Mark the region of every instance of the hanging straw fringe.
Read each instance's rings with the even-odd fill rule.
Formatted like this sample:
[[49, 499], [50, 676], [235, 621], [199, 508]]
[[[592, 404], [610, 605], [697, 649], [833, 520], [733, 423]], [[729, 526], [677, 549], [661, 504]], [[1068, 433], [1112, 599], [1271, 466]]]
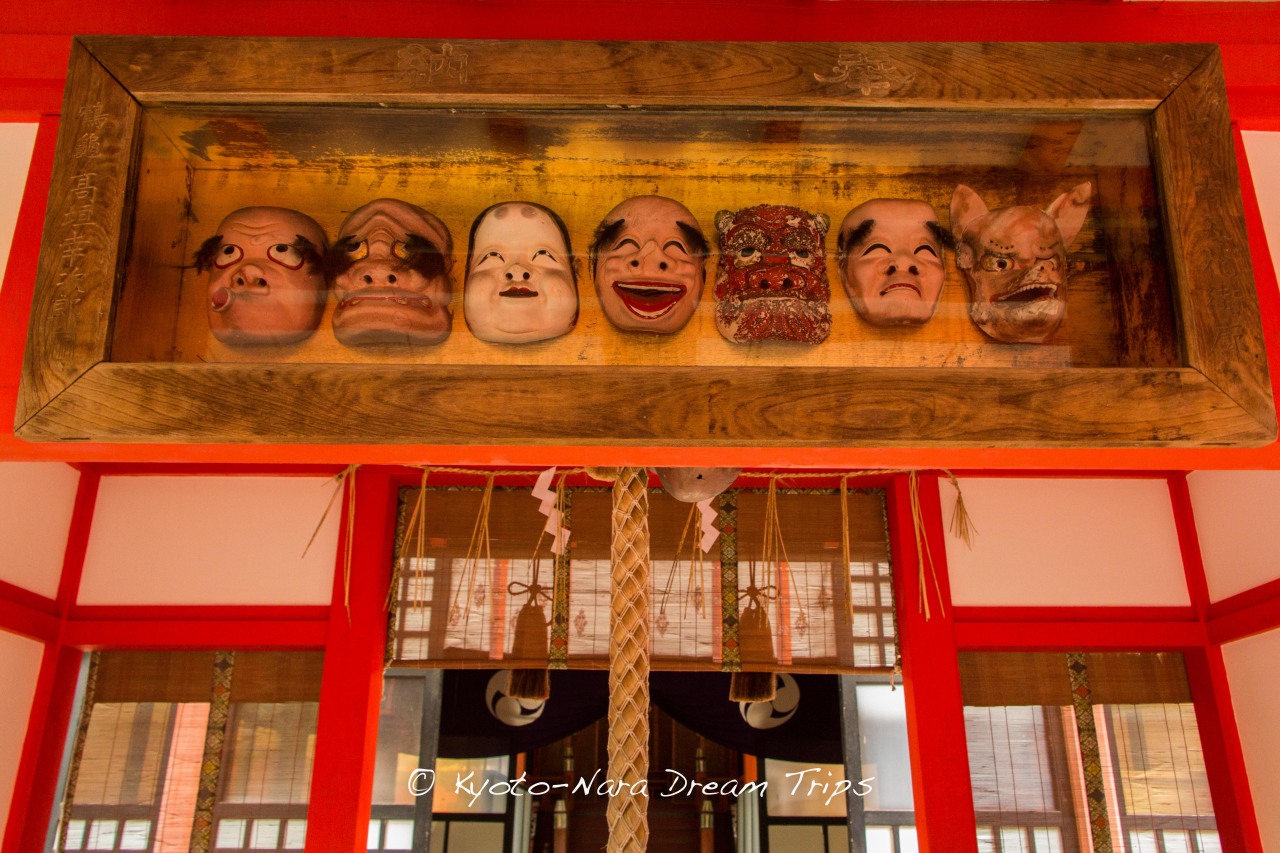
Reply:
[[304, 558], [315, 540], [344, 485], [349, 479], [351, 484], [348, 494], [346, 531], [343, 559], [344, 601], [348, 624], [351, 625], [350, 598], [350, 585], [351, 567], [354, 544], [354, 524], [356, 503], [355, 474], [360, 465], [354, 464], [348, 466], [335, 477], [336, 487], [325, 510], [302, 553]]
[[952, 486], [956, 492], [956, 499], [951, 520], [949, 526], [949, 531], [956, 537], [963, 541], [967, 548], [972, 549], [974, 537], [978, 532], [965, 506], [963, 496], [957, 478], [949, 471], [944, 469], [943, 473], [948, 477]]
[[[490, 546], [489, 521], [494, 482], [494, 475], [490, 474], [487, 479], [461, 574], [459, 586], [455, 589], [450, 607], [450, 622], [454, 622], [461, 614], [464, 630], [469, 623], [478, 566], [482, 555], [485, 562], [485, 591], [487, 600], [487, 592], [492, 585], [492, 560]], [[466, 598], [460, 615], [458, 610], [458, 600], [465, 585]]]
[[[384, 611], [391, 612], [402, 580], [403, 571], [406, 561], [412, 559], [420, 565], [425, 557], [425, 501], [429, 470], [423, 467], [420, 484], [406, 524], [407, 535], [400, 554], [396, 558], [388, 591], [384, 606]], [[413, 586], [413, 591], [417, 593], [411, 600], [411, 606], [425, 608], [426, 604], [422, 591], [422, 584]], [[406, 547], [411, 538], [413, 542], [413, 549]]]
[[[918, 559], [920, 607], [927, 621], [932, 618], [929, 602], [929, 580], [932, 579], [933, 590], [938, 599], [940, 608], [943, 607], [940, 587], [927, 536], [924, 529], [923, 516], [919, 496], [919, 481], [918, 472], [912, 471], [909, 475], [909, 494]], [[926, 574], [926, 561], [929, 566]]]

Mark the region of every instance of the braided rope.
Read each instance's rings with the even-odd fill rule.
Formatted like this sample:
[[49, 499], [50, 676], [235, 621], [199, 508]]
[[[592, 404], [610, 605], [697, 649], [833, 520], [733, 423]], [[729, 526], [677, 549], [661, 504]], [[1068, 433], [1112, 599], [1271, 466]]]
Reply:
[[611, 575], [612, 601], [609, 683], [610, 703], [609, 708], [608, 779], [623, 783], [607, 805], [608, 853], [644, 853], [648, 842], [647, 797], [632, 793], [648, 777], [649, 705], [649, 574], [650, 570], [647, 477], [645, 468], [621, 468], [613, 487]]

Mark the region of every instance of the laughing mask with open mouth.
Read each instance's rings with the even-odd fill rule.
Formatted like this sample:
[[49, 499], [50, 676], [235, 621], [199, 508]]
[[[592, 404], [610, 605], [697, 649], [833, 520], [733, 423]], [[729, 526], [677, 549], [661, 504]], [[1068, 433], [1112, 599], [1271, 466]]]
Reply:
[[672, 334], [685, 327], [700, 303], [708, 245], [697, 220], [683, 204], [663, 196], [648, 195], [631, 198], [619, 204], [605, 216], [596, 232], [591, 248], [594, 283], [603, 313], [620, 330]]
[[830, 334], [829, 286], [826, 274], [824, 240], [830, 221], [824, 213], [810, 213], [796, 207], [780, 205], [759, 205], [734, 212], [720, 210], [715, 219], [720, 245], [720, 272], [715, 285], [717, 328], [727, 340], [742, 343], [771, 340], [819, 344]]
[[951, 204], [951, 228], [958, 242], [956, 263], [970, 287], [970, 316], [975, 325], [994, 340], [1007, 343], [1043, 343], [1059, 329], [1066, 312], [1067, 253], [1088, 214], [1093, 187], [1087, 181], [1060, 195], [1044, 212], [1032, 206], [1016, 206], [991, 211], [972, 189], [963, 185], [957, 186]]
[[340, 236], [328, 254], [329, 276], [338, 301], [333, 317], [333, 330], [338, 341], [347, 346], [378, 344], [427, 345], [442, 342], [450, 334], [452, 316], [449, 309], [451, 290], [452, 241], [446, 226], [436, 216], [410, 203], [386, 198], [373, 201], [353, 211], [340, 226]]
[[867, 322], [876, 326], [921, 325], [933, 317], [944, 282], [943, 251], [951, 242], [950, 234], [939, 226], [934, 208], [922, 201], [899, 199], [875, 199], [859, 205], [849, 212], [841, 225], [838, 242], [838, 264], [841, 280], [857, 313]]
[[533, 202], [515, 201], [496, 204], [482, 212], [472, 225], [464, 290], [464, 317], [469, 328], [478, 339], [495, 343], [527, 343], [555, 338], [568, 333], [576, 324], [579, 306], [569, 238], [562, 220], [552, 210]]

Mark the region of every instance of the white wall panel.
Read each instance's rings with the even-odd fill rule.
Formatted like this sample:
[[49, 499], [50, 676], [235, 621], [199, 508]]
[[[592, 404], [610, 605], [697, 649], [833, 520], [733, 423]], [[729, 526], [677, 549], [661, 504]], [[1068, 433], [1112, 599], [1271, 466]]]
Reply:
[[2, 285], [18, 213], [36, 137], [37, 125], [33, 123], [0, 123], [0, 162], [5, 165], [0, 171], [0, 285]]
[[0, 579], [49, 598], [56, 598], [80, 473], [63, 463], [0, 462], [0, 555]]
[[1280, 728], [1275, 724], [1280, 714], [1280, 700], [1276, 688], [1276, 661], [1280, 659], [1280, 630], [1267, 633], [1231, 643], [1223, 647], [1224, 660], [1248, 775], [1263, 842], [1266, 850], [1280, 850], [1280, 810], [1274, 807], [1280, 800]]
[[111, 477], [102, 478], [78, 600], [82, 604], [328, 604], [331, 600], [341, 502], [336, 502], [305, 558], [302, 554], [334, 491], [334, 480], [325, 478], [255, 477]]
[[[1187, 606], [1189, 599], [1167, 484], [1163, 479], [1091, 479], [967, 478], [960, 480], [965, 502], [978, 533], [971, 550], [948, 532], [945, 548], [954, 604], [974, 606]], [[939, 483], [945, 519], [951, 519], [956, 493], [947, 480]]]
[[42, 643], [0, 631], [0, 689], [0, 838], [4, 834], [17, 771], [38, 678], [43, 651]]
[[1270, 250], [1273, 267], [1280, 270], [1280, 132], [1244, 131], [1242, 135], [1265, 232]]
[[1280, 471], [1201, 471], [1188, 474], [1188, 485], [1211, 600], [1220, 600], [1280, 577], [1280, 480]]

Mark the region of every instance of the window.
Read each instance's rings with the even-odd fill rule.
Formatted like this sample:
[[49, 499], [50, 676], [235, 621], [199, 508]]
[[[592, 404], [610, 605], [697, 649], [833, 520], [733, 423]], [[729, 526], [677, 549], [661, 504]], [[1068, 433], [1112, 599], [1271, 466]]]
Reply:
[[58, 834], [58, 851], [245, 851], [302, 849], [305, 837], [322, 657], [320, 653], [230, 652], [103, 652], [92, 655]]
[[1195, 717], [1181, 654], [961, 654], [970, 771], [978, 823], [979, 850], [985, 853], [1071, 853], [1090, 850], [1102, 834], [1133, 853], [1219, 853], [1220, 848]]

